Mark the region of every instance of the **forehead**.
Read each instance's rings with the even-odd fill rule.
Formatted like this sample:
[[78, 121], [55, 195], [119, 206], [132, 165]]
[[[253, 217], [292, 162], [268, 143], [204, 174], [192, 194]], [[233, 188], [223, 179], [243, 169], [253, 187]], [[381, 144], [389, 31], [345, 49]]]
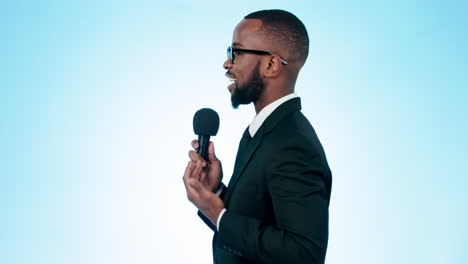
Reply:
[[261, 20], [257, 19], [243, 19], [236, 27], [233, 34], [233, 46], [246, 47], [251, 48], [251, 49], [261, 45], [264, 40], [260, 34], [258, 34], [259, 29], [261, 28], [262, 24]]

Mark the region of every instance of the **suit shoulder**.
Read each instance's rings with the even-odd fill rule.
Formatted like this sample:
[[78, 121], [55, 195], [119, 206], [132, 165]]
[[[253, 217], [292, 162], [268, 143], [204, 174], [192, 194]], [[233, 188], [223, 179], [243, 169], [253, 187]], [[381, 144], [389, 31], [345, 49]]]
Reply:
[[264, 145], [269, 149], [270, 153], [274, 153], [283, 152], [284, 150], [293, 148], [306, 155], [319, 156], [326, 164], [326, 156], [322, 145], [314, 129], [306, 117], [300, 111], [296, 111], [284, 117], [264, 138]]
[[290, 141], [299, 140], [302, 142], [315, 143], [319, 142], [319, 140], [314, 129], [307, 118], [299, 111], [295, 111], [282, 119], [271, 131], [271, 139], [277, 142], [286, 142]]
[[317, 172], [321, 176], [325, 183], [329, 194], [331, 190], [331, 173], [325, 153], [321, 143], [314, 129], [308, 120], [299, 110], [282, 119], [272, 130], [269, 134], [264, 137], [265, 142], [262, 145], [266, 146], [265, 152], [271, 159], [271, 161], [280, 160], [280, 163], [272, 162], [271, 164], [272, 168], [286, 164], [290, 164], [303, 165], [304, 170]]

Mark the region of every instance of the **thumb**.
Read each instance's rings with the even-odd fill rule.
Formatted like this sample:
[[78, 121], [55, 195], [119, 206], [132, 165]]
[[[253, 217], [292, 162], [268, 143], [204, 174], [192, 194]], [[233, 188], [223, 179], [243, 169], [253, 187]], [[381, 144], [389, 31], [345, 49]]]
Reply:
[[215, 149], [214, 144], [211, 140], [208, 147], [208, 159], [211, 163], [211, 161], [216, 161], [218, 160], [215, 154]]

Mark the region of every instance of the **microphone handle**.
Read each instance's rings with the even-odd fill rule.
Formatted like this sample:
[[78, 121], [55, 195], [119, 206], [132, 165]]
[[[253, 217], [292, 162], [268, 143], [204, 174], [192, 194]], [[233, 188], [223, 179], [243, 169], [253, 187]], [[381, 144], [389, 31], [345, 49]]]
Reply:
[[199, 147], [197, 151], [198, 154], [206, 161], [208, 161], [208, 148], [210, 140], [210, 136], [208, 135], [198, 135]]

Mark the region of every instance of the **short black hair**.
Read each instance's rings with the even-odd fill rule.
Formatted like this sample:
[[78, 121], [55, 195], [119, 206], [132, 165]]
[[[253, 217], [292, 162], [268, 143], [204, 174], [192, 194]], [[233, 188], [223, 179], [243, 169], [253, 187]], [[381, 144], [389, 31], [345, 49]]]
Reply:
[[297, 59], [303, 64], [307, 60], [309, 49], [309, 39], [307, 31], [303, 23], [293, 14], [283, 10], [273, 9], [271, 10], [262, 10], [251, 13], [244, 17], [246, 19], [258, 19], [262, 21], [262, 26], [261, 30], [264, 30], [267, 35], [275, 42], [279, 43], [281, 47], [286, 48], [288, 53], [288, 59], [293, 60]]

